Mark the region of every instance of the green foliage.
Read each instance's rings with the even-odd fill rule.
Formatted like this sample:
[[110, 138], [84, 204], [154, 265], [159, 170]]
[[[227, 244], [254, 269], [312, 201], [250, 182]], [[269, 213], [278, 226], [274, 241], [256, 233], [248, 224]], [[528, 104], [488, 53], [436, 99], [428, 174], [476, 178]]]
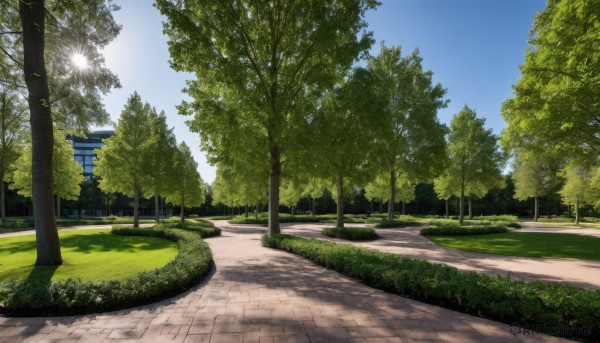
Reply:
[[175, 259], [164, 267], [144, 272], [125, 279], [100, 282], [82, 282], [78, 280], [54, 281], [50, 282], [38, 280], [6, 281], [0, 284], [0, 303], [2, 312], [9, 315], [57, 315], [91, 313], [136, 306], [172, 296], [188, 289], [199, 281], [209, 271], [212, 257], [209, 247], [197, 234], [175, 229], [113, 228], [112, 233], [125, 236], [143, 236], [164, 238], [178, 243], [179, 253]]
[[548, 153], [528, 152], [522, 151], [516, 155], [513, 165], [513, 172], [512, 176], [515, 186], [515, 198], [521, 200], [526, 200], [531, 197], [540, 197], [545, 196], [557, 189], [560, 184], [561, 179], [557, 175], [561, 167], [561, 162], [559, 158]]
[[415, 226], [419, 226], [424, 225], [421, 223], [416, 221], [404, 220], [394, 220], [390, 221], [386, 220], [376, 222], [375, 227], [380, 228], [387, 228], [404, 227]]
[[[204, 191], [205, 187], [204, 183], [197, 170], [197, 164], [185, 142], [182, 142], [176, 151], [173, 168], [170, 178], [169, 188], [165, 191], [166, 195], [166, 201], [182, 207], [183, 208], [188, 207], [199, 206], [205, 201], [205, 195]], [[183, 210], [181, 219], [183, 219]]]
[[600, 243], [600, 238], [580, 235], [553, 233], [527, 232], [510, 232], [476, 236], [429, 236], [428, 238], [437, 244], [450, 248], [481, 253], [509, 256], [517, 256], [541, 258], [566, 258], [586, 260], [600, 260], [600, 252], [597, 248]]
[[[8, 87], [5, 84], [0, 91], [0, 183], [8, 180], [7, 176], [11, 174], [15, 163], [21, 154], [22, 149], [21, 145], [25, 140], [28, 131], [26, 130], [28, 118], [27, 106], [24, 100], [18, 96], [17, 87]], [[4, 211], [4, 208], [0, 210]]]
[[177, 221], [167, 221], [169, 222], [160, 223], [155, 227], [162, 229], [170, 229], [174, 228], [181, 229], [198, 233], [202, 238], [212, 237], [221, 235], [221, 230], [213, 225], [209, 222], [211, 225], [201, 222], [193, 222], [187, 221], [183, 222]]
[[342, 228], [335, 227], [333, 228], [326, 228], [321, 231], [322, 234], [329, 237], [337, 238], [354, 241], [369, 241], [374, 240], [378, 238], [378, 236], [374, 230], [369, 228], [350, 227], [346, 227]]
[[499, 233], [504, 233], [508, 232], [507, 226], [501, 225], [491, 225], [479, 226], [481, 225], [464, 226], [449, 224], [446, 224], [435, 227], [429, 227], [421, 229], [419, 234], [423, 235], [479, 235]]
[[[79, 196], [81, 188], [80, 184], [84, 182], [83, 169], [74, 159], [74, 153], [72, 145], [70, 141], [66, 139], [66, 135], [64, 131], [56, 129], [54, 131], [53, 158], [53, 187], [55, 194], [62, 198], [69, 200], [76, 200]], [[15, 168], [10, 178], [12, 183], [8, 186], [12, 189], [16, 189], [20, 195], [27, 197], [31, 197], [32, 193], [32, 153], [30, 144], [15, 163]]]
[[562, 198], [564, 203], [579, 206], [593, 201], [598, 198], [600, 194], [593, 194], [593, 188], [591, 187], [591, 182], [594, 175], [594, 170], [588, 167], [577, 165], [573, 163], [570, 163], [561, 171], [562, 175], [565, 179], [565, 184], [559, 192]]
[[373, 251], [349, 245], [326, 242], [284, 235], [263, 235], [262, 240], [263, 246], [284, 250], [307, 258], [319, 264], [359, 280], [370, 286], [417, 300], [509, 323], [515, 322], [546, 325], [552, 327], [567, 327], [574, 326], [587, 328], [591, 334], [585, 338], [591, 341], [600, 339], [600, 323], [597, 303], [600, 303], [600, 290], [584, 290], [565, 285], [536, 282], [527, 283], [503, 277], [493, 277], [472, 272], [462, 272], [452, 267], [419, 260], [415, 260], [392, 254]]

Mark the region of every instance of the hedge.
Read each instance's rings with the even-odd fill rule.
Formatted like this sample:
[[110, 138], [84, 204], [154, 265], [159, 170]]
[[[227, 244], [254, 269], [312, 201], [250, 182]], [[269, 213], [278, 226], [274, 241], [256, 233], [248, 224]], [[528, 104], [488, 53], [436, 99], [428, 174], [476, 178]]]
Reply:
[[394, 220], [390, 221], [385, 220], [378, 222], [377, 222], [374, 227], [381, 228], [390, 228], [401, 227], [416, 226], [420, 226], [424, 224], [419, 222], [414, 221], [400, 220]]
[[[313, 223], [322, 221], [327, 219], [325, 218], [309, 216], [282, 216], [278, 218], [280, 223], [305, 222]], [[261, 218], [257, 219], [248, 217], [250, 218], [238, 218], [229, 220], [229, 224], [257, 224], [268, 225], [268, 218]]]
[[374, 230], [369, 228], [362, 228], [350, 227], [340, 228], [337, 227], [333, 228], [326, 228], [321, 231], [322, 234], [329, 237], [344, 239], [354, 241], [361, 241], [374, 240], [378, 238], [378, 236]]
[[388, 253], [378, 252], [359, 247], [285, 235], [264, 235], [261, 240], [264, 246], [283, 250], [297, 254], [341, 273], [357, 279], [370, 286], [424, 302], [508, 323], [519, 323], [533, 327], [540, 325], [553, 328], [566, 327], [584, 328], [588, 335], [577, 339], [600, 341], [600, 290], [586, 290], [556, 283], [532, 282], [528, 283], [498, 276], [494, 277], [472, 272], [460, 272], [455, 268], [420, 260], [415, 260]]
[[499, 225], [477, 226], [449, 226], [430, 227], [424, 228], [420, 230], [420, 235], [480, 235], [484, 234], [505, 233], [509, 231], [506, 226]]
[[187, 221], [183, 222], [177, 221], [169, 221], [160, 223], [156, 226], [157, 228], [172, 229], [181, 229], [198, 233], [202, 238], [206, 238], [216, 236], [220, 236], [221, 230], [208, 221], [207, 220], [208, 224], [203, 222], [193, 222]]
[[0, 284], [0, 311], [8, 315], [29, 316], [66, 315], [94, 313], [131, 307], [153, 302], [173, 296], [187, 290], [198, 282], [209, 272], [212, 259], [212, 254], [207, 244], [196, 234], [177, 229], [139, 228], [113, 228], [112, 233], [125, 236], [146, 236], [163, 238], [177, 242], [179, 252], [173, 261], [160, 268], [140, 273], [127, 279], [96, 282], [84, 282], [72, 279], [50, 282], [39, 280], [5, 281]]

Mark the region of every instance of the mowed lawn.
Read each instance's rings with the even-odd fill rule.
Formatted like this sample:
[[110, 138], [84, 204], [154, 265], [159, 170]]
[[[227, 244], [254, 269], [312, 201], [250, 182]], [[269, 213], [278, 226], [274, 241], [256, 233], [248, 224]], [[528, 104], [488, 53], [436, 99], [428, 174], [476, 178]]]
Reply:
[[549, 258], [569, 258], [593, 260], [600, 260], [600, 238], [580, 235], [553, 233], [547, 233], [512, 232], [508, 233], [466, 236], [428, 236], [428, 238], [437, 244], [445, 247], [474, 252], [498, 255]]
[[121, 236], [111, 234], [109, 229], [93, 229], [87, 230], [59, 231], [62, 255], [64, 262], [60, 267], [44, 266], [34, 267], [36, 256], [35, 235], [28, 235], [0, 238], [0, 281], [7, 280], [18, 280], [28, 278], [36, 278], [46, 280], [62, 280], [70, 278], [78, 278], [84, 281], [91, 281], [121, 279], [144, 271], [161, 267], [176, 257], [178, 250], [176, 243], [165, 239], [149, 237]]

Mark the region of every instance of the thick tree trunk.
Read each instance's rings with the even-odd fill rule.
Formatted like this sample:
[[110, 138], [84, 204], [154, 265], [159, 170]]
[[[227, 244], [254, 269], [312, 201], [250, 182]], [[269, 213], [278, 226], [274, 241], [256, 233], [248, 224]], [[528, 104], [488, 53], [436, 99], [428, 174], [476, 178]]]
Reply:
[[579, 197], [576, 198], [575, 211], [575, 225], [579, 225], [580, 217], [579, 199]]
[[459, 203], [459, 224], [462, 225], [464, 221], [464, 186], [461, 186], [461, 191]]
[[28, 100], [30, 112], [30, 120], [32, 144], [32, 191], [33, 213], [36, 232], [36, 242], [37, 254], [36, 265], [58, 265], [62, 264], [60, 245], [54, 212], [53, 181], [53, 124], [50, 107], [48, 82], [45, 64], [45, 44], [44, 40], [45, 30], [45, 9], [43, 0], [19, 1], [19, 12], [23, 33], [24, 71], [24, 76], [28, 91]]
[[445, 202], [445, 214], [446, 218], [449, 218], [449, 199], [446, 199]]
[[135, 186], [134, 187], [134, 219], [133, 224], [134, 228], [139, 228], [139, 215], [138, 211], [139, 207], [139, 189], [137, 185]]
[[538, 196], [534, 197], [534, 222], [537, 222], [539, 217], [539, 207]]
[[390, 175], [390, 195], [388, 203], [388, 215], [387, 220], [391, 222], [394, 218], [394, 214], [395, 194], [395, 190], [396, 176], [395, 171], [391, 168]]
[[281, 233], [278, 214], [279, 214], [280, 179], [281, 173], [281, 164], [279, 148], [275, 147], [270, 150], [270, 157], [271, 165], [269, 177], [269, 188], [268, 211], [268, 229], [269, 235]]
[[56, 198], [56, 218], [60, 218], [60, 211], [61, 205], [60, 196], [57, 195]]
[[344, 226], [344, 203], [343, 182], [343, 178], [341, 174], [339, 174], [337, 178], [337, 208], [336, 212], [337, 214], [336, 223], [336, 227], [341, 228], [345, 227]]
[[0, 224], [4, 224], [6, 220], [6, 200], [5, 188], [6, 186], [4, 180], [4, 176], [3, 172], [0, 176], [1, 189], [0, 190]]
[[160, 202], [159, 195], [155, 195], [155, 221], [158, 222], [159, 222], [160, 216]]
[[468, 216], [469, 220], [471, 220], [473, 219], [472, 208], [472, 196], [469, 196], [468, 199]]

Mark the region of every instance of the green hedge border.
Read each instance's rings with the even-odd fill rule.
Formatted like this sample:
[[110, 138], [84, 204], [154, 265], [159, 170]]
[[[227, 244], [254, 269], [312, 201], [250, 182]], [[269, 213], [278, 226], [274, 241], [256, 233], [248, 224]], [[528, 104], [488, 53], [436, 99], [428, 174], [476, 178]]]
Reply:
[[566, 336], [572, 338], [593, 341], [600, 341], [600, 290], [586, 290], [556, 283], [532, 282], [528, 283], [498, 276], [494, 277], [474, 272], [460, 272], [455, 268], [420, 260], [415, 260], [392, 254], [373, 251], [345, 244], [339, 244], [287, 235], [263, 235], [262, 240], [263, 246], [287, 251], [302, 256], [322, 265], [359, 280], [369, 286], [428, 303], [496, 320], [510, 324], [518, 323], [522, 326], [535, 327], [539, 325], [551, 328], [586, 328], [588, 336]]
[[410, 227], [421, 226], [424, 224], [423, 223], [415, 221], [403, 220], [394, 220], [390, 221], [385, 220], [375, 223], [375, 227], [378, 228], [389, 228], [406, 227]]
[[487, 234], [506, 233], [510, 231], [507, 227], [500, 225], [490, 225], [488, 226], [450, 226], [428, 227], [421, 229], [420, 232], [421, 235], [453, 235], [457, 236], [464, 235], [482, 235]]
[[96, 313], [128, 308], [151, 303], [182, 293], [198, 283], [209, 272], [212, 261], [212, 254], [207, 244], [196, 233], [175, 229], [145, 228], [113, 228], [111, 233], [126, 236], [142, 236], [164, 238], [177, 243], [179, 252], [175, 259], [160, 268], [140, 273], [122, 280], [114, 280], [98, 282], [84, 282], [72, 279], [48, 282], [26, 280], [20, 281], [5, 281], [0, 284], [0, 312], [10, 316], [57, 316]]
[[342, 239], [354, 241], [371, 241], [379, 238], [374, 229], [369, 228], [355, 227], [346, 227], [342, 228], [336, 227], [331, 228], [326, 228], [321, 231], [321, 234], [329, 237]]

